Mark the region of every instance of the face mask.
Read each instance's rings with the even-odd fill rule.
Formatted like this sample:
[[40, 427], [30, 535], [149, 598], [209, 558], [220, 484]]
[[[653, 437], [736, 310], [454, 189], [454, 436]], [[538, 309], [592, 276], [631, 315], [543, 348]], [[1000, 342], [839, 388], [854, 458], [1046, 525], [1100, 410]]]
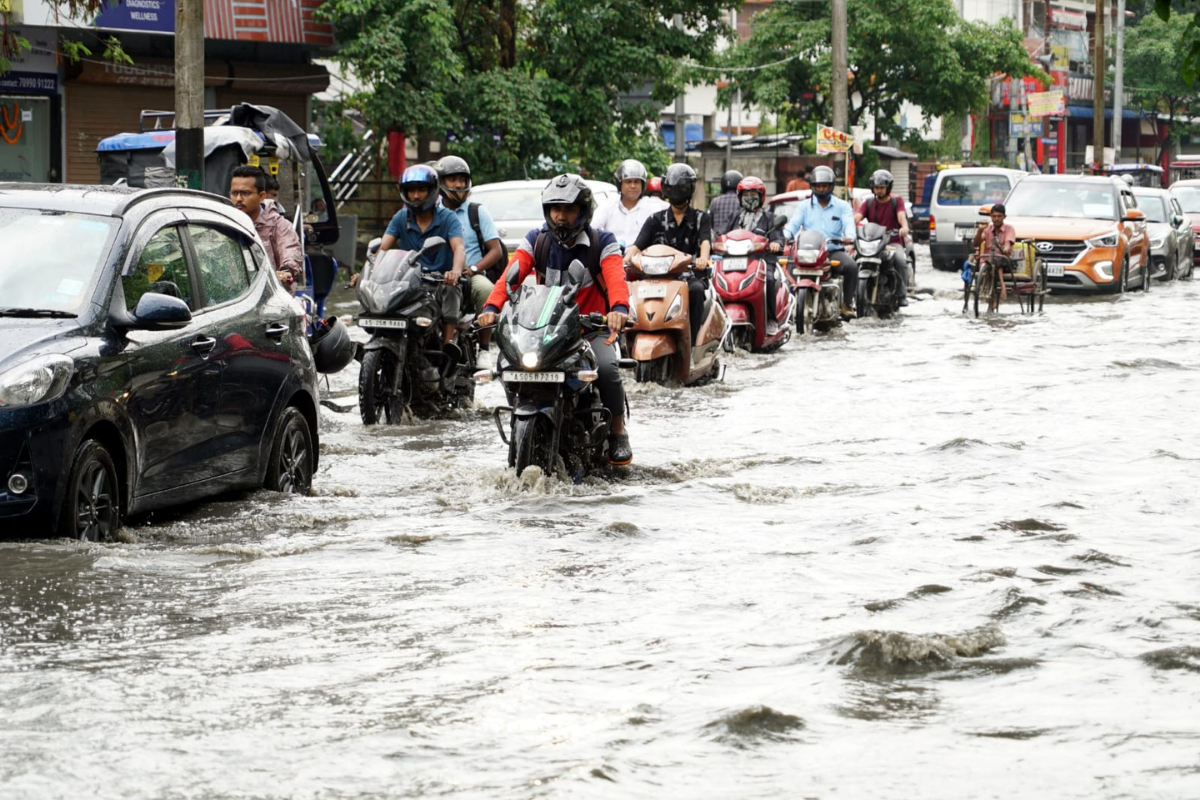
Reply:
[[757, 193], [746, 193], [739, 198], [742, 208], [750, 212], [756, 211], [760, 205], [760, 199]]

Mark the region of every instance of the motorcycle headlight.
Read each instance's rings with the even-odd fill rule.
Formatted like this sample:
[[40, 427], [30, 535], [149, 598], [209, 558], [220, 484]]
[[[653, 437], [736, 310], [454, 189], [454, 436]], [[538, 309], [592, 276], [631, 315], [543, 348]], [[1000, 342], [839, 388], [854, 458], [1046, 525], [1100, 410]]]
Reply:
[[55, 354], [40, 357], [16, 366], [0, 375], [0, 408], [7, 409], [17, 408], [57, 399], [65, 392], [72, 374], [74, 364], [72, 359], [65, 355]]
[[819, 257], [819, 250], [806, 249], [804, 250], [797, 250], [795, 253], [795, 260], [799, 262], [811, 264], [816, 262]]
[[735, 256], [747, 255], [753, 250], [754, 246], [753, 242], [749, 240], [730, 240], [725, 243], [725, 254]]
[[1088, 244], [1094, 247], [1113, 247], [1117, 246], [1119, 240], [1119, 236], [1116, 232], [1110, 234], [1094, 238], [1088, 240]]
[[536, 369], [539, 363], [538, 354], [535, 352], [530, 351], [523, 354], [521, 358], [521, 363], [524, 368], [531, 370]]
[[669, 307], [664, 319], [664, 321], [669, 321], [676, 317], [682, 310], [682, 294], [676, 294], [675, 297]]
[[870, 242], [860, 241], [857, 245], [857, 251], [860, 256], [873, 257], [878, 255], [883, 245], [882, 239], [878, 241]]

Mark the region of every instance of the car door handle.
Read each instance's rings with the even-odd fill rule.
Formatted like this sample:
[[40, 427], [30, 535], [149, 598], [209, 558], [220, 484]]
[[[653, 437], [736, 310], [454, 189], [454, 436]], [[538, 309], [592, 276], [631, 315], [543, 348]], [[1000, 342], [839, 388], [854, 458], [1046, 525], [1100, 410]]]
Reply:
[[191, 344], [192, 349], [202, 356], [207, 356], [213, 351], [217, 343], [216, 338], [206, 337], [197, 337]]
[[284, 323], [274, 323], [267, 326], [265, 332], [268, 337], [277, 343], [281, 341], [284, 336], [288, 333], [290, 329], [288, 325]]

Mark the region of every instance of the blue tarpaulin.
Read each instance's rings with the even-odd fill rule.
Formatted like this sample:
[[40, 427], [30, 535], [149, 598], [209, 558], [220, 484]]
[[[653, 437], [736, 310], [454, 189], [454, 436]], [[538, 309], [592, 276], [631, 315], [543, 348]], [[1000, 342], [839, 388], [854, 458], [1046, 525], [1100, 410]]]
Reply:
[[[685, 123], [685, 146], [689, 147], [702, 141], [703, 137], [703, 126], [699, 123]], [[675, 137], [674, 122], [667, 121], [660, 124], [661, 134], [668, 151], [673, 151], [675, 144]]]
[[[1079, 119], [1094, 119], [1094, 110], [1092, 105], [1068, 105], [1068, 117]], [[1122, 119], [1133, 120], [1140, 118], [1137, 112], [1124, 107], [1122, 115]], [[1105, 108], [1104, 118], [1110, 121], [1113, 117], [1113, 112], [1112, 108]], [[1143, 113], [1142, 118], [1148, 118]]]

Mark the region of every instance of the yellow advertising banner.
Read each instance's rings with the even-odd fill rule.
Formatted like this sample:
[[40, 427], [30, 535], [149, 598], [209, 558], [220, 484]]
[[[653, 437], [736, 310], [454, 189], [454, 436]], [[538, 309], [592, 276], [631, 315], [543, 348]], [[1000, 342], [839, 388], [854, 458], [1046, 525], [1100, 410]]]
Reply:
[[1066, 112], [1066, 100], [1065, 93], [1059, 90], [1031, 94], [1027, 95], [1029, 117], [1063, 116]]
[[817, 126], [816, 149], [817, 154], [846, 153], [854, 145], [855, 139], [851, 135], [828, 126]]

